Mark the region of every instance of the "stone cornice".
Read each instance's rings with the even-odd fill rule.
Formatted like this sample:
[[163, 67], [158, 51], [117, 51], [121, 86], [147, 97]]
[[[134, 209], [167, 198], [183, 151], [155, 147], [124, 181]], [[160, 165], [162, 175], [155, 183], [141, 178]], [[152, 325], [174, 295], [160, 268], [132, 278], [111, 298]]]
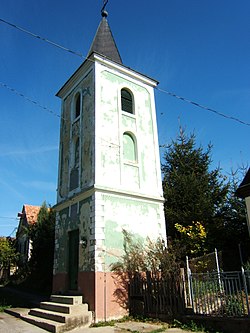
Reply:
[[73, 196], [58, 203], [52, 208], [56, 210], [57, 211], [59, 211], [69, 206], [69, 204], [73, 204], [85, 199], [96, 193], [100, 193], [112, 195], [117, 196], [121, 196], [133, 199], [140, 201], [146, 201], [160, 203], [164, 203], [165, 199], [161, 196], [158, 197], [154, 196], [149, 196], [145, 194], [144, 194], [117, 189], [114, 189], [106, 187], [96, 185], [87, 189], [83, 192], [80, 192], [73, 195]]

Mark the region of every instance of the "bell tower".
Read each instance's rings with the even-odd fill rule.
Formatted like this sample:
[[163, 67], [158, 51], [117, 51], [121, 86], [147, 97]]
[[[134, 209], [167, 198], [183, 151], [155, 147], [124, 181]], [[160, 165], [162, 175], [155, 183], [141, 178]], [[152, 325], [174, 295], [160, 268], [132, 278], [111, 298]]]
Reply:
[[120, 317], [125, 314], [114, 295], [116, 287], [109, 266], [123, 254], [123, 229], [134, 234], [138, 238], [142, 240], [148, 238], [166, 237], [164, 214], [157, 127], [154, 94], [154, 88], [158, 82], [125, 66], [122, 61], [107, 20], [107, 13], [103, 8], [102, 18], [86, 59], [83, 63], [56, 94], [62, 101], [57, 203], [55, 207], [57, 213], [53, 289], [55, 293], [75, 291], [83, 295], [85, 302], [89, 303], [90, 310], [94, 311], [96, 320], [104, 320]]

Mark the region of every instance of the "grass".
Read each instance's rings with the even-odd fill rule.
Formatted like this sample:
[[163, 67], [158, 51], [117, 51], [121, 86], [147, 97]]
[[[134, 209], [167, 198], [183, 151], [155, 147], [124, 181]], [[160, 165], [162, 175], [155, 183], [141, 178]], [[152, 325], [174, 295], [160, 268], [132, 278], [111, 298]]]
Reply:
[[[136, 322], [141, 322], [155, 324], [157, 324], [163, 326], [156, 329], [154, 329], [149, 333], [157, 333], [164, 332], [168, 327], [166, 324], [166, 323], [161, 322], [158, 320], [142, 317], [136, 317], [126, 316], [122, 318], [117, 320], [103, 321], [96, 323], [92, 324], [91, 327], [95, 327], [114, 326], [118, 323], [124, 323], [129, 321]], [[140, 333], [140, 331], [128, 329], [122, 329], [121, 333], [122, 332]]]
[[213, 331], [209, 330], [206, 329], [202, 326], [197, 325], [195, 322], [191, 321], [188, 323], [184, 323], [186, 324], [179, 322], [181, 321], [175, 320], [174, 319], [172, 326], [172, 327], [176, 327], [193, 332], [197, 332], [212, 333], [223, 333], [221, 332], [220, 332], [212, 330]]
[[4, 312], [5, 309], [11, 308], [11, 306], [4, 303], [6, 302], [4, 300], [3, 304], [1, 301], [0, 306], [0, 312]]
[[[115, 320], [100, 322], [91, 325], [91, 327], [115, 326], [116, 323], [120, 323], [129, 321], [149, 323], [161, 325], [162, 327], [156, 328], [158, 329], [154, 329], [149, 333], [157, 333], [164, 332], [168, 329], [166, 328], [174, 327], [193, 332], [214, 333], [223, 333], [221, 332], [210, 330], [208, 330], [202, 326], [196, 324], [195, 322], [191, 321], [188, 323], [182, 323], [175, 319], [171, 325], [167, 325], [166, 323], [156, 319], [141, 317], [136, 317], [126, 316], [119, 320]], [[122, 332], [140, 333], [139, 331], [135, 330], [127, 329], [123, 329]]]

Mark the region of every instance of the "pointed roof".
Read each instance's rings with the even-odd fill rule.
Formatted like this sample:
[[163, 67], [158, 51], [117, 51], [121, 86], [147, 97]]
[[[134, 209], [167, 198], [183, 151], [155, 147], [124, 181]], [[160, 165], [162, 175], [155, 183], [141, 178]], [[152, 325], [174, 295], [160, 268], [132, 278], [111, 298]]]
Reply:
[[249, 196], [250, 196], [250, 168], [249, 168], [243, 180], [240, 185], [236, 191], [236, 194], [238, 197], [245, 198]]
[[122, 64], [122, 60], [120, 56], [119, 52], [114, 39], [110, 28], [107, 19], [107, 12], [103, 10], [102, 15], [102, 19], [100, 23], [95, 36], [88, 54], [88, 58], [92, 53], [97, 53], [106, 57], [113, 61], [118, 62], [116, 63]]
[[26, 218], [28, 224], [31, 225], [36, 223], [37, 221], [38, 215], [41, 208], [40, 206], [36, 206], [30, 205], [24, 204], [26, 205], [23, 205], [22, 213], [18, 213], [18, 217], [20, 217], [20, 220], [24, 218]]

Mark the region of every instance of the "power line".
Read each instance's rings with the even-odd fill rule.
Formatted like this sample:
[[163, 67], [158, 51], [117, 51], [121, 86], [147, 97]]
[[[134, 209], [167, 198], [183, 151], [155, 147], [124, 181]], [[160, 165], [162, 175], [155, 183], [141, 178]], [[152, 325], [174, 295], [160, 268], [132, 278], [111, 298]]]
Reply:
[[[231, 120], [235, 121], [243, 125], [250, 126], [250, 123], [245, 122], [238, 118], [231, 116], [229, 116], [216, 110], [200, 104], [200, 103], [195, 102], [184, 97], [178, 95], [174, 93], [164, 90], [160, 88], [156, 87], [157, 90], [161, 92], [169, 95], [183, 101], [193, 105], [200, 108], [216, 114], [217, 115], [225, 118]], [[0, 22], [4, 23], [12, 27], [33, 37], [37, 39], [39, 39], [65, 51], [80, 57], [84, 59], [88, 59], [90, 61], [94, 62], [93, 60], [89, 59], [79, 52], [77, 52], [63, 46], [48, 39], [40, 36], [29, 31], [17, 25], [0, 18]], [[54, 113], [54, 112], [45, 107], [41, 106], [40, 104], [35, 101], [31, 100], [20, 93], [11, 88], [10, 88], [6, 85], [2, 84], [2, 85], [16, 93], [22, 97], [26, 98], [26, 99], [44, 109], [52, 113]], [[56, 116], [61, 117], [57, 115], [56, 113]]]
[[[23, 98], [41, 108], [46, 111], [47, 111], [57, 117], [63, 120], [67, 120], [61, 116], [57, 114], [52, 110], [47, 108], [48, 107], [43, 106], [36, 101], [31, 99], [15, 89], [1, 82], [0, 81], [0, 85], [4, 87], [17, 95]], [[110, 148], [117, 148], [121, 147], [119, 145], [112, 142], [110, 142], [100, 137], [96, 137], [105, 142], [106, 142], [107, 146], [108, 144]], [[2, 217], [0, 216], [0, 218], [4, 218]]]
[[18, 218], [16, 217], [10, 217], [0, 216], [0, 219], [13, 219], [18, 220]]
[[179, 96], [174, 93], [156, 87], [156, 89], [171, 96], [183, 101], [191, 104], [195, 106], [206, 110], [214, 113], [218, 115], [227, 119], [235, 121], [247, 126], [250, 126], [250, 123], [243, 121], [238, 118], [224, 114], [214, 109], [208, 108], [210, 107], [205, 106], [193, 101], [183, 97]]
[[15, 230], [16, 232], [18, 228], [16, 227], [15, 227], [8, 237], [10, 237], [14, 234]]
[[44, 106], [43, 106], [38, 102], [37, 101], [30, 98], [26, 96], [22, 93], [13, 88], [2, 82], [0, 82], [0, 85], [5, 88], [9, 90], [17, 95], [34, 104], [44, 110], [50, 113], [59, 118], [61, 118], [61, 116], [56, 113], [52, 110]]
[[0, 22], [4, 23], [14, 28], [31, 36], [37, 39], [39, 39], [52, 45], [65, 51], [73, 54], [82, 58], [87, 59], [79, 52], [73, 51], [68, 48], [65, 47], [46, 38], [42, 37], [27, 30], [21, 27], [9, 22], [5, 20], [0, 18]]

